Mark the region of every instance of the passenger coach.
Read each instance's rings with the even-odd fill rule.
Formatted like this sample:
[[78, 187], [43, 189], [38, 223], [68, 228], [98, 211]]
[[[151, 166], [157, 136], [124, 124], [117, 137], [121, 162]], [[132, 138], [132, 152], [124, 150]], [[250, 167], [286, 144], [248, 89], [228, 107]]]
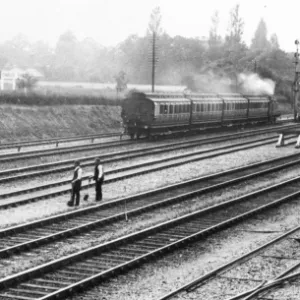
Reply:
[[271, 97], [263, 95], [259, 96], [235, 94], [207, 94], [193, 93], [189, 94], [161, 93], [148, 93], [134, 92], [123, 102], [121, 115], [128, 133], [132, 138], [144, 135], [150, 137], [157, 134], [192, 130], [214, 126], [224, 126], [232, 124], [236, 124], [265, 122], [273, 122], [279, 114], [274, 114], [273, 109], [273, 101]]

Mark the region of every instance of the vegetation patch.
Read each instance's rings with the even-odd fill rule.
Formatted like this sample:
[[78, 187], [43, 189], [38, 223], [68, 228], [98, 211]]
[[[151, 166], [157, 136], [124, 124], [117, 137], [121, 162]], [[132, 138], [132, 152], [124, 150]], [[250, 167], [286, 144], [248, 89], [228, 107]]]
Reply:
[[9, 105], [2, 105], [0, 108], [0, 143], [22, 140], [23, 141], [38, 139], [92, 134], [114, 132], [118, 131], [120, 126], [120, 107], [116, 106], [94, 105], [74, 105], [70, 106], [66, 105], [54, 106], [31, 106]]

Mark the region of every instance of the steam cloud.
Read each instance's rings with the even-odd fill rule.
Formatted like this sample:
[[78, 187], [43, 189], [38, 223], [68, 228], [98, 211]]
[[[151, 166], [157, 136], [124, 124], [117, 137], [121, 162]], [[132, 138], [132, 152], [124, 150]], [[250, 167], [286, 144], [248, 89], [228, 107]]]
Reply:
[[261, 78], [258, 74], [252, 73], [241, 73], [236, 76], [229, 77], [225, 72], [216, 72], [209, 70], [204, 73], [200, 74], [194, 74], [193, 78], [195, 85], [194, 89], [200, 92], [209, 93], [236, 93], [238, 90], [238, 93], [247, 94], [259, 95], [263, 94], [272, 95], [274, 94], [275, 86], [275, 82], [270, 79], [265, 79]]
[[244, 92], [247, 93], [256, 94], [254, 95], [262, 94], [273, 95], [274, 93], [275, 87], [275, 83], [273, 80], [269, 79], [262, 79], [258, 74], [250, 73], [251, 74], [240, 73], [238, 79], [239, 77], [239, 84]]

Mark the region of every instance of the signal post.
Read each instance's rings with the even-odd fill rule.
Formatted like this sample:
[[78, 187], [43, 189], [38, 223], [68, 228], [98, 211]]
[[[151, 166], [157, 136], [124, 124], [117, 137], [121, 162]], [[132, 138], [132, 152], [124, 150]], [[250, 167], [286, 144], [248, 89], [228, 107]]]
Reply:
[[295, 59], [294, 64], [295, 62], [295, 77], [293, 85], [294, 103], [294, 119], [295, 121], [299, 121], [299, 109], [298, 105], [299, 87], [299, 76], [300, 72], [299, 59], [299, 54], [300, 56], [298, 49], [299, 42], [297, 39], [295, 42], [296, 47], [296, 51], [294, 55]]

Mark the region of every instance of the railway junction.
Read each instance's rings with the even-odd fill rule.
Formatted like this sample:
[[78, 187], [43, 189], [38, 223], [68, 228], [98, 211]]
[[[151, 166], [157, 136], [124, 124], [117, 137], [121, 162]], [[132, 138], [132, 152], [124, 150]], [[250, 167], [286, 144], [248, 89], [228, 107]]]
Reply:
[[[285, 145], [296, 145], [298, 125], [287, 121], [278, 124], [240, 130], [235, 129], [222, 133], [215, 131], [194, 135], [161, 139], [154, 143], [143, 139], [137, 141], [119, 140], [119, 134], [90, 136], [8, 144], [1, 144], [0, 155], [1, 166], [0, 177], [1, 190], [0, 201], [1, 220], [0, 225], [0, 300], [60, 299], [101, 299], [137, 299], [241, 299], [269, 299], [267, 295], [284, 293], [282, 289], [292, 290], [297, 284], [299, 259], [296, 254], [299, 241], [298, 214], [300, 153], [296, 147], [275, 147], [279, 132], [285, 132]], [[70, 176], [74, 159], [80, 159], [85, 172], [83, 179], [82, 193], [88, 193], [93, 200], [94, 187], [87, 181], [95, 159], [100, 155], [102, 159], [106, 175], [104, 185], [105, 200], [99, 204], [92, 201], [82, 202], [78, 209], [67, 208], [66, 204], [70, 189]], [[235, 247], [233, 252], [232, 243], [240, 243], [241, 248]], [[157, 286], [156, 290], [149, 290], [149, 286]], [[227, 255], [219, 255], [220, 250]]]
[[[297, 34], [292, 23], [300, 6], [294, 0], [292, 11], [289, 5], [270, 3], [238, 3], [231, 7], [230, 1], [204, 5], [194, 0], [186, 5], [165, 1], [151, 11], [148, 25], [145, 29], [145, 11], [154, 3], [98, 1], [63, 3], [24, 4], [17, 0], [14, 5], [4, 4], [2, 17], [4, 25], [0, 49], [0, 300], [300, 300], [300, 116], [299, 91], [300, 84], [299, 40], [292, 37]], [[284, 30], [275, 22], [271, 33], [266, 23], [279, 16], [289, 16]], [[224, 11], [229, 12], [227, 32], [222, 29]], [[249, 34], [255, 18], [260, 20], [252, 38]], [[289, 43], [295, 40], [296, 51], [291, 53]], [[22, 12], [15, 19], [15, 8]], [[166, 23], [161, 12], [167, 13]], [[123, 41], [117, 39], [127, 35]]]

